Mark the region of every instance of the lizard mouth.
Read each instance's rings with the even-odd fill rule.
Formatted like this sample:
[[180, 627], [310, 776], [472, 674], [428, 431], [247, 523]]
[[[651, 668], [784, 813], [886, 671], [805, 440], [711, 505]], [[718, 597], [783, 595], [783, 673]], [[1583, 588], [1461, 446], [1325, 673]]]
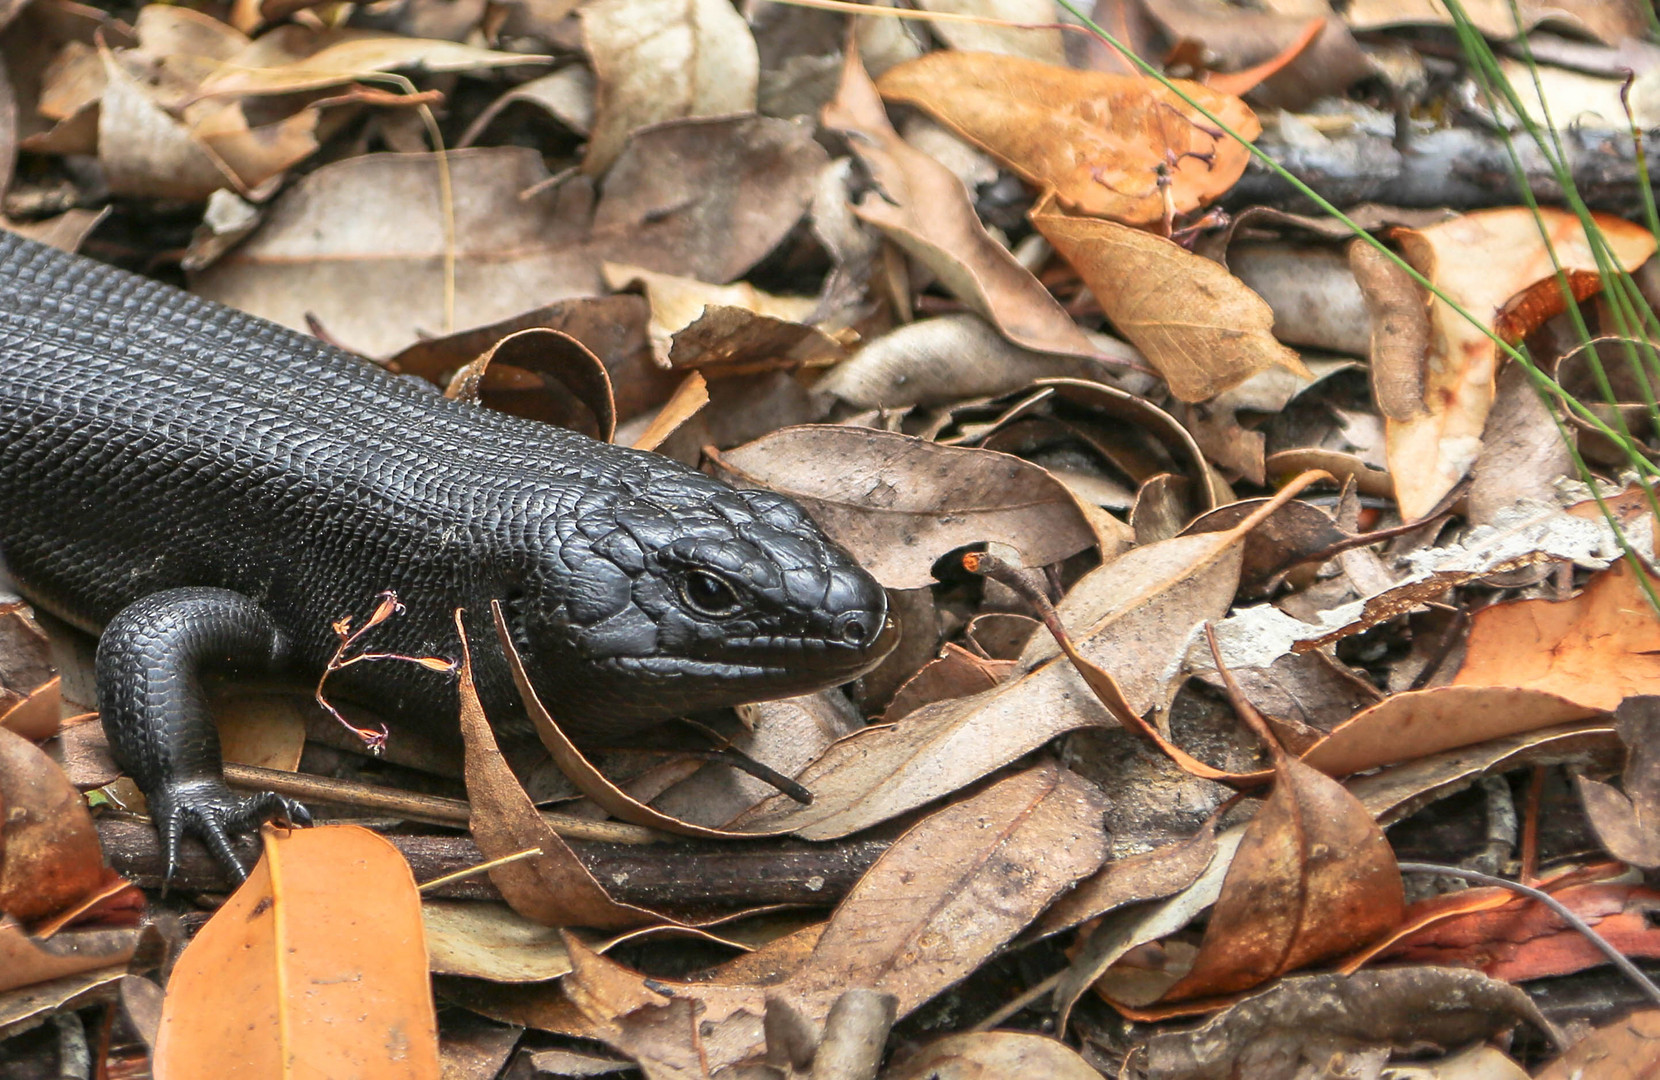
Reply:
[[659, 678], [689, 678], [709, 681], [750, 679], [772, 683], [795, 683], [807, 688], [850, 681], [872, 670], [893, 651], [901, 635], [897, 621], [888, 615], [880, 632], [862, 649], [814, 638], [767, 636], [725, 643], [723, 655], [698, 657], [654, 655], [618, 656], [602, 659], [599, 665], [616, 671]]

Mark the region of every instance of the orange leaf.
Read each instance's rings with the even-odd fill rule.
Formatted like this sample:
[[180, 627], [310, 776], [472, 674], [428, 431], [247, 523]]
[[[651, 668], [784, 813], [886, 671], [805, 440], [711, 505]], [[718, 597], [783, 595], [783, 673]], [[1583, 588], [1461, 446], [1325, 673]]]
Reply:
[[1561, 601], [1530, 599], [1492, 605], [1477, 612], [1472, 619], [1464, 661], [1453, 685], [1520, 687], [1547, 692], [1593, 709], [1614, 710], [1626, 697], [1660, 693], [1660, 620], [1648, 602], [1636, 576], [1627, 563], [1623, 561], [1593, 576], [1580, 595]]
[[157, 1076], [192, 1077], [251, 1075], [301, 1078], [437, 1078], [439, 1074], [435, 1010], [430, 988], [419, 899], [410, 869], [397, 849], [379, 835], [357, 826], [330, 826], [285, 833], [266, 827], [265, 853], [249, 877], [184, 950], [169, 981], [155, 1052]]
[[[1165, 218], [1168, 198], [1176, 214], [1193, 210], [1228, 190], [1243, 173], [1251, 153], [1154, 80], [1140, 76], [1071, 70], [1013, 56], [938, 50], [888, 70], [876, 83], [884, 98], [918, 106], [965, 138], [982, 147], [1038, 187], [1053, 190], [1063, 205], [1082, 214], [1110, 217], [1127, 224], [1148, 224]], [[1246, 139], [1254, 139], [1262, 130], [1254, 114], [1240, 99], [1179, 79], [1176, 84]]]
[[[1427, 514], [1468, 471], [1480, 451], [1482, 434], [1493, 399], [1498, 364], [1496, 344], [1442, 300], [1431, 305], [1432, 335], [1423, 388], [1424, 414], [1412, 418], [1386, 421], [1387, 455], [1402, 515], [1409, 522]], [[1472, 316], [1492, 325], [1509, 300], [1538, 283], [1555, 279], [1551, 250], [1565, 271], [1595, 271], [1596, 262], [1577, 216], [1559, 210], [1542, 208], [1539, 220], [1525, 207], [1476, 212], [1420, 230], [1397, 229], [1394, 233], [1408, 262]], [[1632, 271], [1655, 251], [1655, 238], [1644, 229], [1620, 219], [1599, 215], [1595, 221], [1619, 265]], [[1550, 246], [1541, 236], [1541, 222]]]

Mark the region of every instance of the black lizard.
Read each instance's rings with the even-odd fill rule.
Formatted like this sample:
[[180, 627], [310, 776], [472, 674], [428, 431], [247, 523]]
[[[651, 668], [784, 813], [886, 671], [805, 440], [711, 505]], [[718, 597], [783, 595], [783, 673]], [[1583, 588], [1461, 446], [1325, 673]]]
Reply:
[[[22, 590], [49, 611], [100, 636], [97, 658], [99, 708], [116, 758], [146, 792], [171, 870], [182, 835], [196, 833], [233, 873], [242, 872], [228, 839], [273, 815], [306, 821], [304, 808], [272, 793], [236, 796], [223, 783], [218, 745], [196, 674], [203, 664], [317, 675], [335, 648], [334, 619], [371, 608], [380, 590], [396, 590], [408, 612], [376, 630], [376, 650], [456, 657], [452, 610], [464, 607], [473, 640], [494, 642], [489, 601], [502, 599], [533, 684], [578, 740], [623, 735], [682, 712], [794, 694], [848, 680], [872, 666], [890, 644], [884, 590], [784, 496], [732, 489], [676, 462], [454, 401], [306, 336], [149, 280], [0, 232], [0, 555]], [[343, 671], [339, 691], [405, 723], [455, 725], [455, 688], [440, 675], [410, 664], [361, 664]], [[503, 657], [476, 648], [480, 697], [509, 728], [522, 713]]]

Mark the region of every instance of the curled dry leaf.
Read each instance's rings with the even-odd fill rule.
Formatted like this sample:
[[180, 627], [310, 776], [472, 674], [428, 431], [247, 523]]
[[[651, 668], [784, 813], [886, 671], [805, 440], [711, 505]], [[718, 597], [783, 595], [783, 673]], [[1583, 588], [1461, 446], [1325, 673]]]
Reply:
[[[1482, 328], [1469, 323], [1445, 301], [1436, 298], [1431, 307], [1432, 334], [1425, 372], [1422, 416], [1387, 421], [1387, 456], [1404, 520], [1423, 518], [1466, 474], [1476, 460], [1493, 397], [1498, 365], [1497, 346]], [[1513, 298], [1544, 281], [1555, 296], [1554, 258], [1564, 271], [1594, 282], [1597, 264], [1577, 216], [1543, 207], [1538, 221], [1525, 207], [1476, 212], [1423, 230], [1395, 229], [1407, 260], [1452, 300], [1485, 324]], [[1598, 215], [1596, 223], [1618, 265], [1633, 271], [1654, 253], [1656, 241], [1645, 229], [1619, 219]]]
[[[1473, 615], [1462, 664], [1452, 685], [1526, 688], [1546, 692], [1594, 709], [1612, 710], [1630, 696], [1660, 693], [1660, 619], [1649, 604], [1634, 571], [1624, 560], [1593, 576], [1579, 595], [1567, 600], [1529, 599], [1491, 605]], [[1660, 579], [1650, 577], [1651, 584], [1660, 589]]]
[[1028, 565], [1041, 566], [1063, 559], [1091, 545], [1094, 535], [1071, 493], [1044, 470], [1013, 456], [977, 449], [945, 446], [893, 432], [833, 425], [807, 425], [787, 428], [711, 458], [721, 476], [738, 486], [766, 487], [789, 495], [801, 502], [830, 536], [849, 550], [887, 588], [915, 588], [931, 584], [933, 562], [952, 549], [980, 541], [999, 541], [1020, 550]]
[[547, 327], [533, 327], [504, 336], [453, 376], [445, 393], [448, 397], [487, 405], [499, 411], [575, 430], [606, 443], [612, 440], [616, 426], [616, 408], [609, 374], [603, 362], [575, 337]]
[[1011, 1031], [991, 1031], [949, 1036], [929, 1044], [908, 1057], [897, 1067], [883, 1074], [885, 1080], [976, 1080], [991, 1076], [1039, 1076], [1056, 1080], [1096, 1080], [1102, 1075], [1073, 1050], [1053, 1038], [1032, 1033]]
[[395, 846], [369, 830], [354, 826], [325, 826], [283, 834], [266, 827], [265, 853], [244, 883], [193, 938], [172, 970], [155, 1051], [155, 1070], [160, 1075], [207, 1076], [252, 1072], [279, 1076], [297, 1056], [319, 1075], [373, 1077], [439, 1075], [436, 1018], [428, 975], [419, 897], [408, 865]]
[[1276, 976], [1342, 954], [1373, 941], [1395, 926], [1404, 910], [1403, 884], [1390, 845], [1366, 809], [1338, 783], [1294, 758], [1277, 759], [1275, 788], [1248, 826], [1232, 862], [1191, 971], [1165, 994], [1165, 1001], [1229, 994], [1252, 987]]
[[10, 730], [0, 726], [0, 838], [0, 913], [30, 924], [69, 907], [98, 888], [103, 878], [103, 852], [86, 803], [55, 762], [36, 746]]
[[462, 658], [458, 681], [460, 692], [460, 724], [465, 750], [465, 776], [471, 812], [469, 830], [487, 861], [538, 847], [541, 854], [492, 867], [487, 873], [514, 911], [545, 926], [582, 926], [608, 930], [631, 929], [658, 921], [651, 912], [615, 901], [541, 816], [500, 753], [473, 682], [470, 648], [458, 609], [455, 621], [462, 645]]
[[806, 212], [819, 174], [830, 161], [808, 126], [762, 115], [675, 120], [636, 131], [611, 166], [593, 222], [592, 243], [604, 259], [721, 284], [744, 274], [778, 245]]
[[[642, 288], [650, 305], [650, 336], [659, 361], [666, 367], [670, 362], [680, 332], [698, 322], [710, 308], [735, 308], [762, 317], [754, 325], [777, 335], [779, 323], [785, 326], [799, 325], [810, 316], [816, 304], [811, 298], [768, 294], [743, 281], [728, 285], [713, 285], [693, 278], [664, 274], [631, 265], [604, 263], [605, 280], [612, 289]], [[730, 326], [743, 326], [730, 313], [716, 317]], [[701, 343], [707, 343], [708, 334], [693, 335]], [[701, 354], [702, 349], [683, 348]], [[682, 352], [683, 363], [689, 356]]]
[[580, 8], [583, 42], [596, 76], [596, 117], [583, 168], [590, 176], [603, 173], [617, 157], [630, 133], [649, 124], [678, 118], [755, 112], [760, 58], [748, 24], [726, 0], [598, 0]]
[[925, 0], [920, 6], [925, 10], [972, 15], [1013, 24], [1037, 24], [1030, 27], [953, 22], [930, 22], [931, 31], [952, 50], [960, 52], [981, 52], [1021, 57], [1051, 65], [1066, 66], [1063, 32], [1057, 25], [1061, 17], [1054, 0]]
[[[1127, 691], [1149, 708], [1163, 699], [1181, 667], [1170, 662], [1198, 624], [1224, 609], [1237, 587], [1238, 549], [1248, 530], [1273, 511], [1272, 505], [1229, 532], [1178, 538], [1135, 550], [1095, 572], [1091, 587], [1062, 602], [1062, 617], [1079, 625], [1077, 648], [1093, 682], [1088, 683], [1048, 642], [1032, 641], [1021, 658], [1021, 674], [982, 694], [925, 705], [892, 725], [866, 729], [836, 743], [797, 779], [816, 794], [813, 805], [802, 807], [775, 797], [733, 823], [736, 828], [789, 831], [808, 839], [830, 839], [858, 831], [957, 790], [1027, 754], [1058, 734], [1089, 727], [1112, 727], [1114, 716], [1146, 738], [1153, 731], [1125, 699]], [[1124, 671], [1128, 691], [1111, 684], [1118, 671]], [[1114, 579], [1113, 566], [1135, 573]], [[1188, 758], [1184, 767], [1206, 768]], [[1212, 768], [1206, 776], [1228, 775]]]
[[1304, 762], [1332, 776], [1341, 776], [1500, 738], [1591, 718], [1601, 711], [1544, 691], [1500, 686], [1449, 686], [1396, 694], [1353, 716], [1311, 747], [1301, 758]]
[[1365, 303], [1347, 259], [1331, 246], [1313, 243], [1263, 242], [1235, 242], [1226, 250], [1226, 267], [1243, 283], [1267, 303], [1273, 314], [1273, 329], [1278, 340], [1331, 352], [1365, 356], [1368, 344], [1368, 318]]
[[1188, 403], [1207, 400], [1276, 363], [1305, 378], [1313, 378], [1296, 354], [1273, 337], [1274, 314], [1263, 300], [1221, 266], [1161, 237], [1113, 222], [1063, 214], [1046, 202], [1032, 209], [1032, 223], [1079, 272], [1117, 329], [1136, 345], [1169, 384], [1172, 394]]
[[[913, 405], [940, 406], [975, 397], [992, 397], [1016, 391], [1040, 379], [1055, 377], [1099, 378], [1103, 373], [1096, 361], [1074, 355], [1036, 352], [1021, 348], [1000, 335], [979, 315], [964, 313], [922, 320], [898, 328], [869, 342], [850, 360], [834, 368], [814, 386], [860, 408], [895, 409]], [[1091, 337], [1102, 355], [1132, 363], [1140, 360], [1138, 352], [1101, 334]]]
[[857, 49], [849, 49], [838, 94], [823, 110], [823, 126], [847, 134], [852, 148], [869, 169], [879, 190], [868, 193], [855, 212], [932, 271], [953, 295], [987, 319], [1015, 344], [1034, 351], [1089, 356], [1095, 353], [1094, 345], [1049, 292], [1001, 245], [987, 234], [961, 180], [943, 165], [904, 142], [890, 124], [876, 89], [861, 64]]
[[[1648, 27], [1638, 0], [1518, 0], [1475, 0], [1461, 6], [1472, 24], [1486, 36], [1496, 40], [1511, 40], [1517, 33], [1518, 20], [1524, 32], [1546, 22], [1560, 23], [1611, 45], [1628, 38], [1640, 39]], [[1450, 26], [1454, 20], [1440, 0], [1356, 0], [1345, 8], [1345, 21], [1358, 31], [1405, 25]]]
[[[421, 330], [444, 330], [446, 231], [435, 156], [382, 153], [353, 158], [319, 168], [287, 191], [272, 205], [265, 224], [249, 239], [194, 280], [193, 289], [200, 294], [301, 331], [313, 315], [339, 342], [367, 354], [388, 354], [414, 341]], [[559, 299], [601, 292], [597, 265], [580, 247], [593, 195], [585, 182], [572, 181], [522, 200], [519, 195], [549, 177], [538, 154], [529, 148], [499, 147], [450, 152], [447, 156], [454, 188], [455, 320], [461, 326], [476, 326], [518, 315]], [[364, 212], [364, 191], [375, 191], [377, 212]]]
[[[1232, 187], [1251, 157], [1248, 148], [1222, 133], [1177, 96], [1146, 77], [1072, 70], [1023, 58], [982, 53], [938, 51], [888, 70], [876, 84], [884, 97], [922, 108], [948, 127], [987, 150], [1039, 188], [1053, 192], [1063, 206], [1082, 214], [1109, 217], [1128, 224], [1148, 224], [1198, 208]], [[1262, 130], [1254, 114], [1240, 99], [1179, 79], [1176, 84], [1246, 139], [1254, 139]]]
[[1647, 869], [1660, 867], [1660, 698], [1647, 696], [1628, 698], [1615, 711], [1616, 729], [1628, 752], [1622, 780], [1623, 791], [1580, 774], [1574, 777], [1588, 816], [1597, 835], [1609, 853], [1627, 863]]

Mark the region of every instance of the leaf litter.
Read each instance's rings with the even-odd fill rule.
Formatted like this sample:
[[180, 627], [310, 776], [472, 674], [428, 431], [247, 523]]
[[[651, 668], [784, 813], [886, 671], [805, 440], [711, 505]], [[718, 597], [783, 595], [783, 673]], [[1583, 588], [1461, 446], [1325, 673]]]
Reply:
[[[434, 4], [350, 13], [276, 0], [218, 10], [139, 4], [133, 26], [63, 0], [0, 6], [0, 59], [17, 122], [0, 126], [8, 180], [0, 226], [188, 283], [197, 292], [319, 336], [477, 403], [666, 452], [739, 484], [789, 493], [890, 589], [902, 644], [861, 683], [741, 709], [627, 748], [576, 746], [558, 728], [559, 702], [520, 688], [554, 764], [502, 738], [463, 684], [464, 781], [423, 778], [387, 763], [377, 782], [469, 796], [471, 831], [420, 837], [380, 815], [376, 828], [446, 853], [437, 864], [350, 827], [270, 834], [256, 877], [164, 963], [153, 866], [116, 825], [115, 770], [83, 711], [86, 645], [7, 599], [0, 611], [0, 941], [0, 1056], [53, 1016], [161, 994], [159, 1034], [110, 1047], [110, 1060], [203, 1071], [214, 1053], [350, 1055], [355, 1076], [461, 1045], [463, 1010], [519, 1025], [467, 1075], [536, 1075], [594, 1066], [593, 1038], [655, 1077], [988, 1075], [1295, 1076], [1317, 1065], [1425, 1076], [1654, 1058], [1648, 1013], [1603, 1025], [1550, 1065], [1584, 1021], [1541, 989], [1573, 972], [1621, 1002], [1603, 952], [1533, 901], [1495, 894], [1406, 897], [1394, 855], [1431, 836], [1438, 857], [1544, 885], [1626, 956], [1655, 957], [1653, 892], [1611, 869], [1660, 865], [1653, 739], [1653, 439], [1624, 285], [1602, 278], [1579, 218], [1553, 206], [1355, 207], [1355, 217], [1481, 323], [1474, 327], [1372, 247], [1287, 207], [1251, 205], [1250, 151], [1180, 99], [1064, 28], [1050, 0], [928, 0], [929, 39], [894, 18], [700, 0]], [[1452, 127], [1470, 110], [1412, 72], [1431, 12], [1153, 3], [1130, 36], [1241, 137], [1279, 148], [1297, 130], [1342, 148], [1355, 132], [1330, 118], [1371, 72]], [[272, 768], [355, 775], [304, 709], [236, 687], [220, 693], [227, 753]], [[1637, 72], [1637, 113], [1658, 70], [1634, 5], [1520, 11], [1602, 39]], [[721, 873], [789, 879], [812, 903], [793, 914], [704, 900]], [[558, 835], [537, 802], [581, 795], [561, 812], [628, 822], [626, 855]], [[1655, 250], [1643, 227], [1606, 212], [1591, 219], [1613, 265], [1635, 271]], [[349, 1018], [314, 1015], [326, 997], [268, 995], [276, 971], [357, 989]], [[1547, 67], [1543, 105], [1619, 129], [1606, 85], [1591, 110]], [[1564, 390], [1546, 399], [1483, 330], [1521, 346]], [[615, 899], [648, 871], [672, 882], [649, 907]], [[406, 864], [468, 899], [417, 901]], [[1486, 4], [1471, 16], [1496, 36], [1513, 37], [1510, 12]], [[279, 921], [294, 953], [287, 971], [261, 928]], [[1640, 469], [1606, 433], [1624, 424], [1639, 447]], [[1537, 56], [1568, 56], [1564, 41], [1535, 32]], [[1599, 344], [1571, 341], [1574, 304]]]

